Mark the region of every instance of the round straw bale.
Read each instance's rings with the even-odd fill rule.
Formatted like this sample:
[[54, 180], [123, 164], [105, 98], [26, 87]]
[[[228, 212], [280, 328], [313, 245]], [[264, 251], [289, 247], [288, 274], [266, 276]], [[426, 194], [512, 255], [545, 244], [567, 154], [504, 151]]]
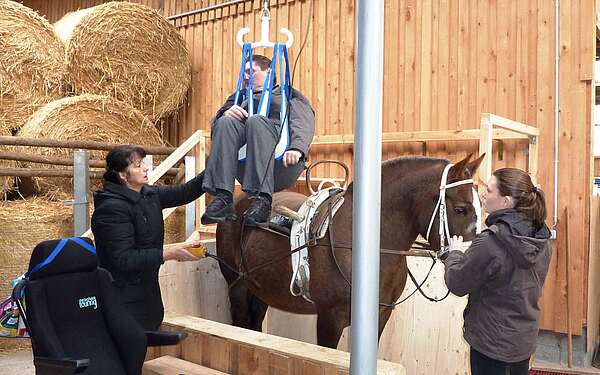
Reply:
[[126, 2], [111, 2], [70, 13], [54, 25], [56, 32], [66, 45], [66, 55], [68, 80], [74, 93], [86, 93], [112, 96], [137, 108], [153, 121], [176, 111], [184, 101], [190, 84], [191, 76], [191, 65], [185, 42], [175, 27], [155, 10], [143, 5]]
[[[72, 209], [61, 202], [54, 202], [37, 198], [29, 200], [0, 201], [0, 265], [0, 299], [4, 301], [10, 294], [11, 288], [10, 281], [27, 271], [32, 250], [41, 241], [73, 236], [73, 230]], [[29, 340], [0, 340], [0, 350], [21, 350], [29, 346]]]
[[[127, 104], [105, 96], [91, 95], [81, 95], [61, 99], [49, 103], [36, 112], [17, 134], [22, 137], [64, 140], [85, 140], [121, 144], [164, 145], [161, 137], [158, 131], [142, 113]], [[72, 179], [62, 178], [34, 178], [35, 190], [38, 194], [53, 195], [60, 193], [72, 195]], [[72, 157], [72, 149], [28, 147], [24, 151], [32, 154], [48, 156]], [[31, 168], [55, 168], [70, 169], [71, 167], [26, 163], [22, 164]], [[90, 153], [90, 159], [97, 160], [104, 160], [107, 151], [92, 151]], [[99, 180], [96, 184], [93, 189], [99, 187]]]
[[66, 66], [64, 59], [65, 49], [63, 44], [55, 34], [51, 25], [34, 11], [16, 2], [7, 0], [0, 0], [0, 128], [7, 130], [18, 130], [38, 107], [50, 101], [61, 97], [61, 84], [64, 78]]

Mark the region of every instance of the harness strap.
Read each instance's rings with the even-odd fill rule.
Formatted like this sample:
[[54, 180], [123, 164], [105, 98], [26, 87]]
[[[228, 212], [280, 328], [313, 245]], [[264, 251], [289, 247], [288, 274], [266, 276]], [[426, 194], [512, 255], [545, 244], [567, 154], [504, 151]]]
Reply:
[[[241, 105], [244, 100], [247, 100], [248, 110], [248, 116], [260, 115], [264, 117], [269, 117], [272, 94], [273, 94], [276, 66], [279, 62], [279, 67], [281, 80], [280, 89], [282, 97], [280, 115], [280, 123], [281, 129], [279, 138], [274, 155], [276, 160], [280, 160], [288, 149], [291, 137], [288, 118], [287, 110], [290, 93], [291, 82], [287, 46], [284, 44], [275, 44], [273, 47], [273, 57], [265, 79], [265, 84], [262, 90], [258, 108], [254, 109], [254, 104], [252, 74], [249, 75], [248, 87], [244, 90], [243, 86], [246, 63], [250, 65], [250, 69], [252, 69], [252, 48], [250, 42], [243, 45], [242, 54], [242, 60], [234, 100], [234, 105]], [[238, 150], [238, 160], [243, 161], [246, 157], [246, 144]]]

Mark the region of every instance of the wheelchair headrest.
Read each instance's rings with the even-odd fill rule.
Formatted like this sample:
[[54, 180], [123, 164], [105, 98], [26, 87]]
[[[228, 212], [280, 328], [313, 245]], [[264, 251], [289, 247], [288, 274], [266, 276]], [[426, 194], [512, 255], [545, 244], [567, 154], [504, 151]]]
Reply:
[[34, 249], [29, 264], [27, 275], [30, 280], [33, 280], [45, 277], [59, 274], [91, 271], [97, 268], [98, 264], [95, 248], [91, 239], [84, 237], [73, 237], [57, 240], [50, 240], [39, 243]]

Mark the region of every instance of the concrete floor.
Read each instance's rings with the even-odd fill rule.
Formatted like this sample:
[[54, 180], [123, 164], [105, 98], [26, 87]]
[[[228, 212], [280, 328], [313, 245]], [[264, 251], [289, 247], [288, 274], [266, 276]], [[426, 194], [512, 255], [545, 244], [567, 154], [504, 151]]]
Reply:
[[29, 351], [22, 351], [16, 352], [0, 353], [0, 373], [3, 375], [35, 375], [35, 370], [33, 364], [32, 357], [32, 353]]

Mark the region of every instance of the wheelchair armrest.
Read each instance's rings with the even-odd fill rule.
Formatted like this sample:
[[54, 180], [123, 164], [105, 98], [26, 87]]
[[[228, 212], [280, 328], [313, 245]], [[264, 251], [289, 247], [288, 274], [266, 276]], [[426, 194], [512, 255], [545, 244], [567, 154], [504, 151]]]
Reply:
[[147, 339], [147, 346], [160, 346], [175, 345], [177, 344], [187, 337], [187, 333], [183, 332], [157, 331], [147, 331], [145, 332]]
[[19, 281], [18, 281], [16, 285], [14, 286], [12, 291], [11, 296], [15, 301], [20, 299], [22, 298], [24, 293], [24, 289], [26, 286], [27, 280], [23, 279]]
[[90, 359], [55, 358], [47, 357], [40, 357], [36, 356], [34, 359], [34, 364], [37, 375], [57, 375], [76, 374], [84, 372], [90, 364]]

